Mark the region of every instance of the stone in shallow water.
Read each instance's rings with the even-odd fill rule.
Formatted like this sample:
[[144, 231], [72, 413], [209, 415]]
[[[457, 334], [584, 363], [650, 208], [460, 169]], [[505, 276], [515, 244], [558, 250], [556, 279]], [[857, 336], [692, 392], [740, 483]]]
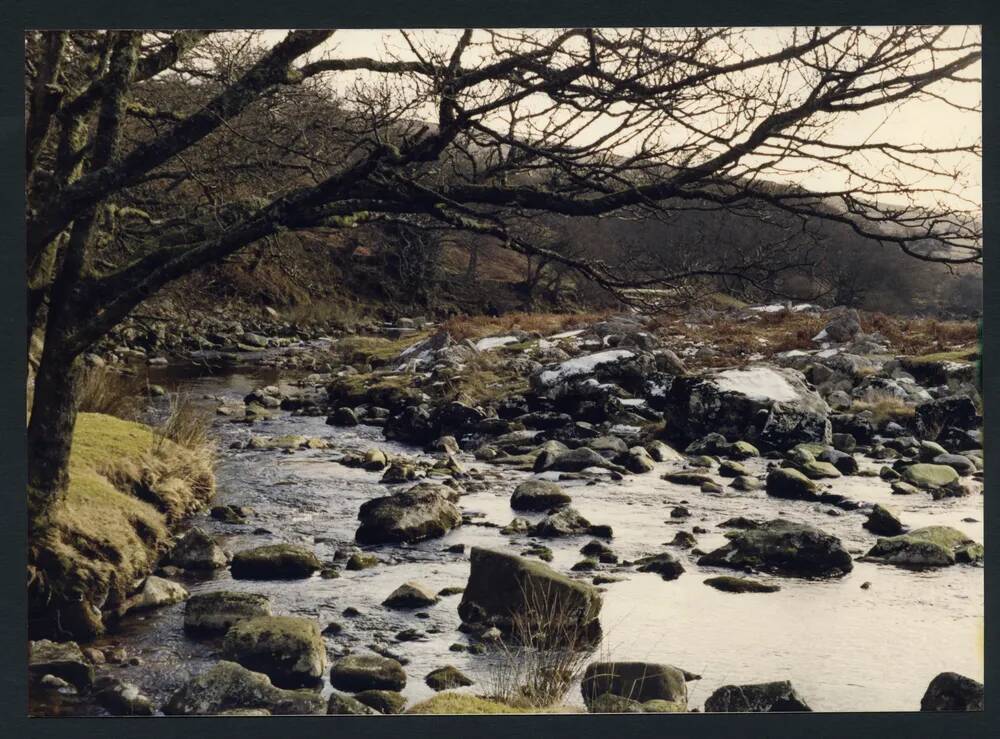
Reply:
[[182, 585], [160, 577], [150, 575], [145, 581], [141, 590], [127, 600], [124, 606], [124, 611], [138, 610], [154, 608], [180, 602], [188, 598], [189, 593]]
[[313, 552], [303, 547], [293, 544], [281, 543], [258, 547], [238, 552], [233, 558], [231, 569], [233, 577], [239, 579], [293, 579], [307, 577], [322, 568], [322, 564]]
[[226, 552], [215, 543], [214, 539], [198, 527], [191, 529], [183, 535], [174, 547], [169, 556], [170, 563], [183, 568], [198, 570], [224, 568], [229, 562], [229, 558]]
[[370, 715], [376, 712], [373, 709], [351, 696], [342, 693], [334, 692], [330, 695], [327, 705], [327, 715]]
[[566, 613], [572, 624], [571, 630], [589, 633], [599, 631], [598, 617], [603, 603], [599, 591], [591, 585], [572, 580], [539, 562], [496, 551], [475, 547], [471, 550], [471, 567], [469, 579], [458, 610], [463, 623], [484, 626], [496, 626], [506, 633], [511, 631], [515, 618], [546, 621], [545, 613], [553, 608]]
[[317, 623], [311, 619], [288, 616], [260, 616], [239, 621], [226, 634], [223, 644], [223, 656], [248, 668], [268, 675], [275, 684], [286, 687], [312, 684], [321, 678], [326, 668], [326, 651]]
[[779, 586], [764, 583], [747, 578], [734, 577], [728, 576], [719, 576], [706, 579], [704, 583], [720, 591], [732, 593], [767, 593], [776, 592], [780, 590]]
[[332, 664], [330, 676], [332, 686], [337, 689], [352, 692], [367, 690], [386, 690], [399, 691], [405, 687], [407, 679], [403, 666], [396, 660], [376, 655], [348, 655]]
[[168, 715], [208, 715], [243, 709], [265, 709], [276, 715], [284, 714], [295, 715], [324, 713], [325, 703], [319, 693], [311, 690], [287, 690], [275, 687], [265, 674], [254, 672], [234, 662], [223, 661], [192, 679], [174, 693], [163, 708], [163, 712]]
[[665, 580], [673, 580], [678, 578], [684, 571], [682, 564], [672, 555], [668, 553], [662, 553], [645, 557], [636, 560], [637, 568], [638, 572], [650, 572], [658, 574]]
[[247, 618], [272, 615], [269, 598], [261, 594], [227, 591], [211, 591], [192, 595], [185, 605], [184, 626], [186, 630], [198, 632], [225, 632], [236, 623]]
[[797, 470], [789, 468], [775, 468], [768, 473], [765, 486], [768, 496], [796, 500], [817, 500], [818, 486], [805, 475]]
[[588, 709], [592, 710], [596, 699], [608, 694], [640, 703], [653, 700], [670, 702], [680, 710], [685, 710], [687, 706], [686, 672], [671, 665], [639, 662], [595, 662], [588, 665], [581, 681], [581, 692]]
[[539, 480], [528, 480], [518, 485], [512, 494], [510, 503], [512, 510], [543, 511], [571, 503], [572, 499], [558, 484], [549, 481]]
[[961, 563], [976, 563], [982, 561], [984, 554], [983, 546], [975, 542], [960, 531], [946, 526], [931, 526], [917, 529], [901, 535], [879, 539], [865, 557], [867, 559], [905, 567], [941, 567]]
[[457, 688], [472, 685], [473, 681], [469, 677], [453, 666], [449, 665], [431, 671], [425, 678], [425, 683], [435, 691], [439, 691]]
[[874, 534], [885, 536], [895, 536], [902, 533], [904, 529], [899, 517], [899, 513], [896, 509], [876, 504], [872, 510], [863, 526]]
[[358, 516], [361, 523], [354, 538], [362, 544], [414, 542], [440, 537], [462, 523], [462, 517], [455, 505], [436, 489], [414, 489], [368, 501], [361, 506]]
[[944, 672], [937, 675], [931, 682], [921, 700], [921, 711], [981, 711], [984, 707], [984, 687], [982, 683], [953, 672]]
[[356, 693], [354, 697], [357, 701], [374, 709], [382, 714], [401, 714], [406, 704], [406, 699], [398, 692], [386, 690], [371, 689]]
[[850, 555], [844, 548], [839, 539], [814, 527], [779, 519], [774, 519], [752, 529], [734, 531], [726, 535], [731, 538], [729, 543], [701, 557], [698, 561], [698, 565], [717, 566], [739, 569], [750, 568], [787, 576], [842, 576], [853, 569], [853, 563]]
[[396, 609], [412, 609], [432, 605], [438, 602], [438, 597], [421, 583], [411, 581], [405, 583], [392, 592], [382, 603], [385, 607]]
[[900, 472], [904, 481], [922, 489], [929, 490], [943, 487], [958, 480], [960, 475], [951, 466], [928, 463], [918, 463], [906, 467]]
[[812, 711], [788, 680], [745, 685], [728, 685], [715, 690], [705, 703], [705, 712], [791, 712]]

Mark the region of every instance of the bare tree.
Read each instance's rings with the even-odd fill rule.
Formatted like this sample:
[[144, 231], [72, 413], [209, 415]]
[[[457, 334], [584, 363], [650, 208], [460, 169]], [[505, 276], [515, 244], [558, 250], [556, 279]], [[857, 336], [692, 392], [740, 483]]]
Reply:
[[[623, 275], [599, 260], [579, 258], [527, 242], [508, 229], [508, 219], [546, 212], [570, 216], [621, 215], [635, 219], [694, 206], [751, 211], [762, 202], [796, 217], [842, 223], [875, 243], [894, 246], [917, 258], [949, 262], [979, 262], [982, 235], [975, 205], [948, 199], [949, 155], [979, 156], [978, 141], [935, 149], [904, 142], [831, 134], [837, 120], [915, 99], [944, 99], [949, 90], [971, 82], [981, 52], [975, 31], [921, 27], [787, 29], [773, 49], [759, 50], [743, 30], [725, 28], [517, 31], [472, 31], [441, 35], [399, 33], [401, 54], [384, 58], [341, 58], [331, 48], [332, 30], [291, 31], [273, 45], [251, 33], [105, 31], [30, 33], [26, 36], [27, 245], [29, 324], [45, 334], [28, 428], [30, 509], [38, 521], [64, 487], [75, 415], [74, 390], [80, 355], [162, 286], [265, 238], [290, 230], [344, 228], [372, 220], [429, 221], [495, 238], [507, 248], [572, 268], [610, 290], [674, 286], [693, 272], [687, 267]], [[841, 171], [847, 186], [820, 192], [774, 183], [790, 173], [821, 166]], [[107, 261], [95, 257], [111, 242], [121, 258]], [[870, 170], [860, 165], [858, 156], [886, 163]]]

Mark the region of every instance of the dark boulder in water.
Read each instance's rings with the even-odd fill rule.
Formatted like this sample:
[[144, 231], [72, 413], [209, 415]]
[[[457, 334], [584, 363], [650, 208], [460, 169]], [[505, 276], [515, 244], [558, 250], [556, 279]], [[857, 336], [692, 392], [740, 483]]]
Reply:
[[354, 538], [361, 544], [415, 542], [442, 536], [462, 523], [462, 516], [454, 504], [438, 491], [429, 488], [413, 489], [368, 501], [360, 507], [358, 517], [361, 523]]
[[931, 682], [921, 700], [921, 711], [980, 711], [984, 709], [984, 684], [954, 672], [944, 672], [937, 675]]
[[752, 529], [733, 531], [726, 534], [731, 539], [727, 544], [701, 557], [698, 561], [698, 565], [727, 567], [737, 569], [749, 568], [781, 575], [805, 577], [820, 576], [842, 576], [853, 569], [852, 558], [837, 538], [809, 525], [795, 523], [782, 519], [774, 519]]
[[712, 693], [705, 703], [705, 712], [803, 712], [812, 710], [787, 680], [755, 684], [723, 686]]

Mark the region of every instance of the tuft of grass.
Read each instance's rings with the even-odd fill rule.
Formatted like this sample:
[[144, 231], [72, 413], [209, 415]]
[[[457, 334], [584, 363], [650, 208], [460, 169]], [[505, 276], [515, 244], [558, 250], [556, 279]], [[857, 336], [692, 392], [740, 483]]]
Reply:
[[343, 303], [309, 299], [281, 309], [280, 313], [284, 319], [295, 325], [326, 327], [351, 330], [363, 323], [368, 316], [362, 307], [354, 303]]
[[599, 644], [589, 624], [582, 624], [578, 605], [551, 588], [551, 584], [530, 586], [529, 590], [523, 590], [525, 607], [512, 615], [511, 628], [490, 656], [490, 668], [486, 684], [489, 698], [513, 707], [542, 708], [560, 705], [574, 684], [578, 683], [592, 654]]
[[448, 691], [438, 694], [409, 708], [406, 714], [429, 715], [507, 714], [558, 713], [583, 713], [583, 708], [562, 705], [545, 707], [531, 707], [527, 706], [517, 707], [471, 694]]
[[391, 339], [379, 336], [356, 336], [346, 337], [337, 342], [332, 348], [333, 353], [339, 357], [342, 361], [352, 365], [361, 364], [371, 364], [374, 368], [384, 366], [395, 360], [403, 350], [429, 337], [430, 331], [419, 331], [413, 334], [397, 339]]
[[980, 358], [978, 347], [940, 352], [918, 356], [911, 356], [907, 357], [907, 362], [911, 364], [926, 364], [949, 361], [954, 362], [974, 362]]
[[907, 404], [904, 400], [888, 394], [873, 394], [873, 399], [866, 401], [855, 401], [852, 405], [852, 411], [856, 413], [869, 410], [873, 415], [873, 419], [878, 425], [888, 421], [905, 422], [915, 417], [915, 407]]
[[103, 368], [93, 367], [84, 372], [77, 386], [77, 403], [80, 411], [105, 414], [128, 420], [136, 420], [141, 415], [141, 385], [135, 377], [126, 375]]

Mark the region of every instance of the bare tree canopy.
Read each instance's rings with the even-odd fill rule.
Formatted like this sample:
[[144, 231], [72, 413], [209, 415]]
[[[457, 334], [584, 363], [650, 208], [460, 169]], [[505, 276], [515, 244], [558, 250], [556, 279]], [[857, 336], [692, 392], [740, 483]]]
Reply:
[[[659, 218], [682, 209], [723, 209], [751, 218], [781, 212], [793, 220], [841, 223], [878, 246], [897, 248], [916, 258], [949, 263], [980, 263], [982, 252], [980, 206], [957, 184], [980, 159], [978, 132], [955, 131], [953, 142], [934, 147], [843, 124], [870, 114], [885, 115], [914, 100], [976, 111], [956, 91], [979, 82], [980, 39], [976, 28], [909, 27], [780, 28], [763, 44], [759, 33], [733, 28], [509, 30], [468, 30], [451, 33], [398, 32], [391, 49], [376, 57], [342, 56], [333, 30], [258, 32], [47, 31], [27, 33], [25, 84], [29, 327], [46, 335], [29, 426], [29, 476], [36, 511], [64, 485], [73, 411], [73, 376], [77, 357], [165, 284], [282, 230], [348, 228], [363, 221], [440, 225], [492, 236], [509, 249], [573, 268], [612, 291], [675, 285], [703, 267], [616, 271], [603, 262], [534, 242], [522, 223], [538, 214]], [[799, 184], [803, 176], [821, 169], [840, 185], [816, 189]], [[713, 270], [745, 275], [748, 267], [737, 260]]]

